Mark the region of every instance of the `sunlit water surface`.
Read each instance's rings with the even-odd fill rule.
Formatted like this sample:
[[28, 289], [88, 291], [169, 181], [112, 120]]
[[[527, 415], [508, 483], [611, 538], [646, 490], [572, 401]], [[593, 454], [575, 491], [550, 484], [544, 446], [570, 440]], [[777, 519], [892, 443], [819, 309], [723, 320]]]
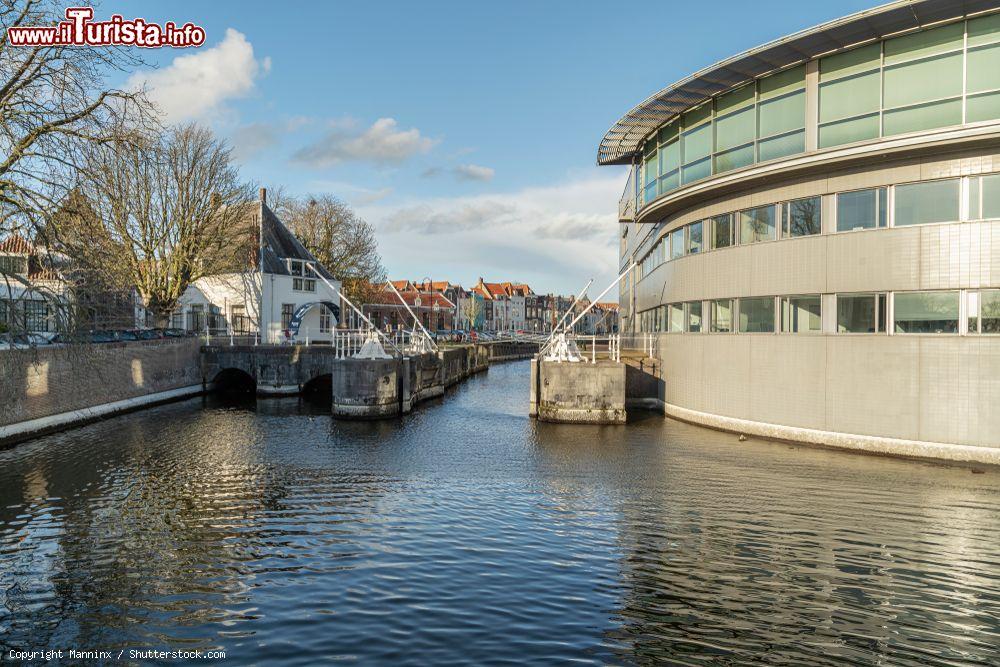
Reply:
[[237, 406], [195, 399], [116, 418], [0, 451], [0, 648], [7, 649], [225, 649], [229, 663], [310, 664], [340, 659], [368, 664], [517, 663], [712, 663], [946, 665], [1000, 663], [1000, 472], [853, 455], [737, 438], [648, 415], [620, 428], [541, 424], [527, 418], [528, 365], [524, 362], [494, 367], [402, 420], [377, 423], [338, 422], [294, 398]]

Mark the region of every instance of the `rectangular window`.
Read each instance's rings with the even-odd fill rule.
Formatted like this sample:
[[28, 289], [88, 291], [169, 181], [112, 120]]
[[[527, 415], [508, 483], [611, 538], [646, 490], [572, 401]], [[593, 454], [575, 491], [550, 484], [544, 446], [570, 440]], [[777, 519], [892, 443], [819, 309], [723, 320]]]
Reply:
[[332, 323], [330, 311], [325, 306], [321, 306], [320, 311], [320, 333], [330, 333]]
[[757, 110], [758, 160], [765, 161], [805, 151], [805, 67], [801, 65], [759, 80], [759, 102]]
[[703, 249], [703, 223], [700, 221], [688, 225], [688, 253], [693, 254], [701, 252]]
[[316, 281], [313, 279], [304, 279], [304, 291], [311, 292], [316, 292]]
[[230, 322], [230, 327], [232, 332], [238, 334], [244, 334], [249, 333], [250, 329], [249, 320], [246, 315], [245, 305], [235, 305], [231, 307]]
[[957, 333], [959, 318], [959, 291], [944, 292], [903, 292], [894, 294], [894, 331], [898, 333]]
[[776, 239], [775, 218], [775, 205], [769, 205], [740, 211], [740, 237], [738, 242], [743, 245]]
[[714, 333], [728, 333], [733, 331], [733, 299], [722, 299], [710, 301], [710, 331]]
[[979, 189], [981, 201], [980, 213], [979, 217], [982, 219], [995, 219], [1000, 218], [1000, 174], [981, 177]]
[[894, 225], [898, 227], [919, 224], [959, 221], [960, 179], [939, 180], [895, 186], [894, 211]]
[[882, 81], [881, 66], [881, 45], [877, 43], [820, 59], [819, 113], [819, 147], [824, 148], [879, 137], [879, 112], [881, 104]]
[[837, 307], [837, 332], [842, 333], [884, 333], [886, 329], [886, 293], [876, 294], [840, 294], [836, 295]]
[[655, 142], [646, 148], [648, 153], [643, 165], [643, 199], [645, 203], [652, 201], [657, 195], [658, 161]]
[[28, 300], [23, 302], [25, 321], [25, 330], [33, 332], [41, 332], [48, 331], [48, 320], [49, 310], [46, 302], [38, 300]]
[[757, 297], [753, 298], [743, 298], [739, 300], [739, 333], [756, 333], [760, 332], [773, 333], [775, 324], [775, 300], [771, 297]]
[[189, 316], [189, 323], [188, 330], [193, 331], [202, 331], [205, 325], [204, 316], [204, 306], [201, 304], [195, 304], [190, 307]]
[[863, 190], [841, 193], [837, 195], [837, 232], [865, 229], [882, 228], [886, 226], [886, 188], [881, 188]]
[[683, 256], [685, 247], [684, 238], [684, 228], [679, 228], [670, 233], [669, 237], [670, 249], [670, 259], [675, 259]]
[[674, 124], [674, 136], [673, 140], [666, 144], [661, 146], [659, 153], [660, 159], [660, 177], [659, 194], [662, 194], [678, 187], [679, 183], [680, 151], [680, 144], [679, 140], [676, 136], [676, 124]]
[[294, 304], [281, 304], [281, 325], [283, 330], [289, 330], [293, 316], [295, 307]]
[[732, 214], [723, 214], [712, 218], [709, 222], [712, 232], [711, 236], [713, 249], [729, 247], [735, 245], [735, 228]]
[[685, 331], [692, 333], [698, 333], [702, 331], [702, 301], [694, 301], [686, 304], [686, 324]]
[[783, 221], [783, 237], [794, 237], [821, 234], [821, 200], [819, 196], [790, 201], [784, 204]]
[[667, 314], [666, 331], [673, 333], [684, 332], [684, 310], [682, 304], [671, 304], [666, 307]]
[[822, 331], [821, 318], [821, 298], [818, 294], [813, 296], [802, 296], [782, 297], [781, 302], [781, 331], [785, 333], [818, 333]]
[[0, 256], [0, 274], [15, 275], [22, 275], [26, 273], [27, 269], [27, 260], [25, 257], [6, 255], [8, 256]]
[[302, 276], [304, 271], [303, 264], [302, 260], [289, 260], [289, 273], [294, 276]]
[[303, 291], [303, 279], [299, 278], [293, 278], [293, 291]]
[[968, 334], [1000, 334], [1000, 290], [986, 290], [979, 292], [968, 292]]

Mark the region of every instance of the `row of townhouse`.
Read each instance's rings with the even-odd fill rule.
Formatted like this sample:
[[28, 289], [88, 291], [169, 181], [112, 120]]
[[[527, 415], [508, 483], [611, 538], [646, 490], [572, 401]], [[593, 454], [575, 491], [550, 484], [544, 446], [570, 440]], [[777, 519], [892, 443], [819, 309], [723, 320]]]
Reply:
[[[499, 332], [549, 333], [558, 325], [561, 318], [572, 307], [573, 313], [567, 317], [565, 324], [585, 311], [590, 303], [585, 297], [575, 304], [573, 297], [536, 294], [527, 284], [515, 282], [485, 282], [481, 276], [476, 285], [469, 289], [448, 281], [420, 280], [390, 280], [363, 310], [376, 326], [385, 329], [407, 328], [412, 326], [412, 318], [400, 301], [401, 297], [428, 330], [473, 330]], [[618, 331], [618, 303], [597, 303], [574, 326], [575, 332], [586, 335], [611, 333]]]

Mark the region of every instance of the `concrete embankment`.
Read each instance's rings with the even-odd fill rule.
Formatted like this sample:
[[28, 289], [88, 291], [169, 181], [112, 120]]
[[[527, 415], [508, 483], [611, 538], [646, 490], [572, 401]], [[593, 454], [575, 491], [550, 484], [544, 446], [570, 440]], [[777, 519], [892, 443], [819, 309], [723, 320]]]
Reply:
[[100, 344], [2, 351], [0, 357], [0, 446], [106, 416], [200, 393], [203, 389], [199, 358], [200, 343], [194, 339], [166, 340]]
[[531, 368], [530, 414], [544, 421], [567, 423], [612, 424], [623, 424], [626, 420], [626, 373], [624, 364], [605, 360], [593, 364], [584, 362], [577, 363], [546, 361], [534, 359]]
[[421, 401], [443, 395], [446, 388], [475, 373], [489, 369], [489, 348], [481, 344], [441, 349], [438, 353], [429, 353], [401, 358], [381, 360], [342, 359], [333, 361], [331, 410], [334, 416], [359, 419], [380, 419], [408, 413]]

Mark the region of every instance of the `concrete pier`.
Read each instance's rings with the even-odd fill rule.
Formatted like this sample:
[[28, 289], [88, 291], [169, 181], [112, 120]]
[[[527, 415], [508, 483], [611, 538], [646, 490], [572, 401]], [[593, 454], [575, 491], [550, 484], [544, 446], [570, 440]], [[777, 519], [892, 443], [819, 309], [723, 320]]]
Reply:
[[623, 424], [626, 420], [626, 376], [625, 365], [619, 362], [603, 360], [593, 364], [586, 362], [577, 363], [546, 361], [537, 358], [532, 361], [531, 371], [530, 414], [543, 421], [569, 423], [608, 424]]
[[334, 416], [357, 419], [381, 419], [409, 413], [419, 402], [444, 395], [445, 389], [474, 374], [489, 369], [489, 350], [479, 344], [444, 349], [438, 352], [384, 360], [343, 359], [334, 361], [332, 372], [332, 412]]

